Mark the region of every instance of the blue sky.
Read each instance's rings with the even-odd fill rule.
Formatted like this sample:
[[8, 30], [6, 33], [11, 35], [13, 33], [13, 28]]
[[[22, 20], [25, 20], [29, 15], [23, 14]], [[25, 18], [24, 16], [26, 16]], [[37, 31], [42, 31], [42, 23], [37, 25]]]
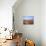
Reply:
[[34, 19], [34, 16], [23, 16], [23, 19], [26, 20], [30, 20]]

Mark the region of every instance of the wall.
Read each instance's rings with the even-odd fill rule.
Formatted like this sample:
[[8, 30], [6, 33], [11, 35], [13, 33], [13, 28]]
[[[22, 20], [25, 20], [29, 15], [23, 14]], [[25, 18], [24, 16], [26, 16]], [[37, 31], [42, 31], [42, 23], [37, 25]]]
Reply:
[[41, 3], [41, 37], [42, 39], [41, 38], [42, 42], [42, 46], [46, 46], [46, 0], [42, 0]]
[[[15, 22], [14, 21], [15, 26], [15, 30], [18, 30], [18, 32], [22, 32], [23, 33], [23, 37], [26, 38], [34, 40], [36, 44], [36, 46], [42, 46], [40, 45], [41, 43], [41, 33], [40, 35], [41, 29], [41, 0], [23, 0], [18, 6], [17, 4], [15, 5], [13, 7], [13, 11]], [[24, 25], [23, 22], [23, 16], [34, 16], [34, 24], [32, 25]], [[17, 5], [17, 8], [16, 6]]]
[[10, 29], [12, 29], [12, 8], [13, 4], [17, 1], [15, 0], [0, 0], [0, 27], [6, 27]]

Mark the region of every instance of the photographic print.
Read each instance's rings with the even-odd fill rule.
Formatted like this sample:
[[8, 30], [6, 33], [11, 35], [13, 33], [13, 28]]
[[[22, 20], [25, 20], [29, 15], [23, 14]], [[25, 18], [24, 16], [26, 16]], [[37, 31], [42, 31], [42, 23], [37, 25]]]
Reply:
[[23, 24], [34, 24], [34, 16], [23, 16]]

